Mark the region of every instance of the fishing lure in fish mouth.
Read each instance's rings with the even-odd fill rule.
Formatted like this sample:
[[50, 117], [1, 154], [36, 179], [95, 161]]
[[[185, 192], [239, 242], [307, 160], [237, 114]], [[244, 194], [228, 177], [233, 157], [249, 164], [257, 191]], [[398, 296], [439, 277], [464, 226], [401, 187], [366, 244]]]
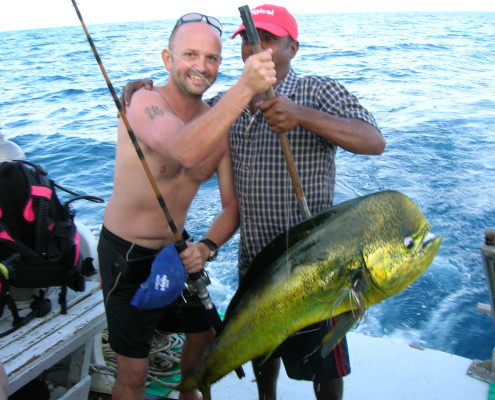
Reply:
[[[366, 280], [362, 270], [357, 271], [358, 275], [351, 286], [349, 290], [349, 302], [357, 307], [357, 313], [360, 319], [365, 315], [366, 309], [364, 295], [366, 289], [368, 284]], [[354, 313], [354, 306], [353, 311]]]

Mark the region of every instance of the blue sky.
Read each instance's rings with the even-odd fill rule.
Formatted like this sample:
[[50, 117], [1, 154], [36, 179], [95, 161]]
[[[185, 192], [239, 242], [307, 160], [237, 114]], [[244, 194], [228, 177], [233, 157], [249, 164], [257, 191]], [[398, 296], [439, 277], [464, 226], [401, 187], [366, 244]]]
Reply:
[[[203, 0], [170, 1], [164, 0], [145, 0], [133, 1], [111, 0], [79, 0], [78, 5], [86, 24], [158, 19], [175, 19], [186, 12], [195, 11], [214, 16], [239, 16], [238, 7], [245, 5], [252, 7], [262, 4], [262, 2], [238, 2], [230, 0], [219, 0], [207, 3]], [[395, 0], [355, 0], [351, 2], [347, 2], [312, 0], [307, 1], [295, 0], [285, 0], [274, 3], [280, 5], [284, 5], [293, 14], [320, 12], [356, 12], [379, 11], [495, 11], [495, 2], [486, 0], [417, 0], [406, 2]], [[0, 31], [74, 25], [78, 26], [79, 22], [72, 6], [71, 0], [0, 0]]]

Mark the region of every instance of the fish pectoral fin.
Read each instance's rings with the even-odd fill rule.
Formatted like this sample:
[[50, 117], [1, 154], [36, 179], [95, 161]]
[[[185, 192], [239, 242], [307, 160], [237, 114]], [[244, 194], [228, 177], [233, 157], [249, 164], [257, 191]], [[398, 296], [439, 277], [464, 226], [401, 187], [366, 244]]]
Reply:
[[278, 347], [278, 346], [274, 348], [269, 351], [264, 355], [260, 364], [261, 365], [267, 361], [271, 356], [273, 353]]
[[325, 337], [323, 338], [321, 351], [322, 357], [326, 357], [344, 337], [349, 330], [359, 321], [360, 317], [359, 313], [351, 311], [345, 313], [338, 316], [337, 321], [335, 325]]

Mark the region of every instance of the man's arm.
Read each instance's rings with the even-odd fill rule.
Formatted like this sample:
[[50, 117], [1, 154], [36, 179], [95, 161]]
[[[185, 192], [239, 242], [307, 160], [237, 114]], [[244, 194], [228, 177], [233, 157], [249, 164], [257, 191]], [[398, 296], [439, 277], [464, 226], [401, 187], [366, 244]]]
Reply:
[[211, 240], [220, 246], [230, 239], [239, 227], [239, 218], [238, 201], [234, 184], [234, 180], [232, 162], [230, 154], [230, 149], [227, 143], [225, 154], [221, 160], [217, 169], [217, 175], [222, 207], [222, 211], [217, 216], [210, 227], [205, 237]]
[[[219, 247], [229, 240], [238, 228], [239, 224], [239, 219], [238, 202], [234, 185], [232, 162], [230, 155], [230, 150], [227, 144], [225, 153], [220, 162], [217, 169], [217, 176], [221, 199], [222, 210], [216, 217], [205, 236], [206, 238], [211, 240]], [[202, 269], [209, 255], [209, 249], [204, 243], [192, 243], [188, 242], [188, 249], [184, 250], [180, 255], [183, 262], [189, 272], [197, 272]]]
[[379, 155], [385, 150], [385, 139], [376, 127], [364, 121], [357, 118], [345, 118], [329, 114], [322, 111], [310, 108], [296, 104], [284, 96], [278, 96], [262, 103], [260, 107], [272, 131], [276, 133], [285, 132], [289, 131], [297, 126], [300, 126], [332, 142], [347, 151], [358, 154], [364, 154]]
[[180, 119], [168, 110], [164, 104], [157, 97], [156, 93], [140, 90], [136, 93], [136, 97], [127, 109], [129, 120], [138, 137], [151, 148], [160, 154], [170, 156], [187, 168], [193, 167], [202, 161], [217, 149], [222, 139], [227, 133], [230, 127], [244, 110], [254, 95], [265, 91], [276, 82], [274, 64], [271, 58], [271, 50], [251, 56], [246, 62], [241, 77], [224, 95], [220, 101], [206, 113], [184, 125]]

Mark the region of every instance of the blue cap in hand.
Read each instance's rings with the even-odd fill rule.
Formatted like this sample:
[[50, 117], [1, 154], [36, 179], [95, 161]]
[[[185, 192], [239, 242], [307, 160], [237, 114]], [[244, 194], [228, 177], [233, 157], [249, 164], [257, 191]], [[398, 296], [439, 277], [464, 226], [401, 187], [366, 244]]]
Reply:
[[187, 274], [174, 244], [171, 244], [160, 251], [153, 262], [150, 274], [146, 280], [142, 283], [132, 299], [131, 304], [141, 310], [160, 308], [169, 305], [179, 297], [181, 293], [186, 287], [185, 285]]

